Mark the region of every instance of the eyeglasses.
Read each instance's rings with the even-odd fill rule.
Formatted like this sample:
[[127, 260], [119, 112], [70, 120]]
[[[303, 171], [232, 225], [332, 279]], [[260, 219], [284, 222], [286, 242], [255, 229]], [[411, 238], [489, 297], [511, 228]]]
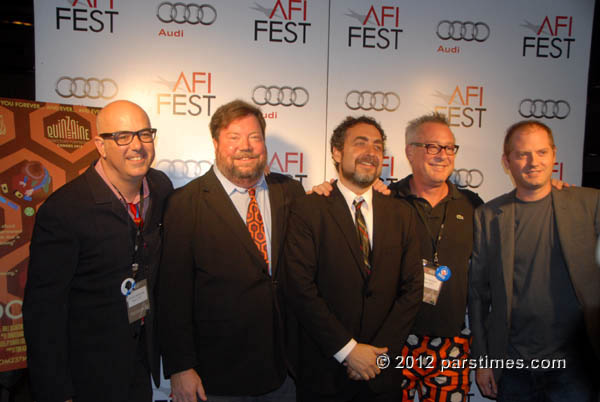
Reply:
[[446, 152], [446, 154], [451, 156], [455, 155], [458, 151], [459, 147], [458, 145], [448, 145], [444, 146], [437, 144], [428, 144], [422, 143], [414, 142], [409, 144], [411, 145], [425, 148], [427, 153], [432, 155], [436, 155], [440, 153], [443, 148]]
[[102, 133], [98, 135], [101, 137], [107, 139], [113, 139], [117, 145], [123, 146], [130, 144], [136, 135], [140, 141], [144, 143], [152, 143], [156, 136], [157, 129], [153, 128], [145, 128], [135, 132], [129, 131], [119, 131], [111, 133]]

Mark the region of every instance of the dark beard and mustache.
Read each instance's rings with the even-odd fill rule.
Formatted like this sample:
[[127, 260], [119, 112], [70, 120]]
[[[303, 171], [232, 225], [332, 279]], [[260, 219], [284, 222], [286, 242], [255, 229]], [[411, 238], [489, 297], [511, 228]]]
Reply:
[[226, 170], [226, 176], [236, 179], [247, 180], [251, 180], [260, 178], [264, 171], [267, 163], [266, 157], [261, 161], [260, 159], [262, 155], [260, 154], [254, 154], [250, 152], [240, 152], [231, 159], [235, 160], [233, 161], [245, 158], [257, 159], [258, 163], [253, 169], [249, 170], [241, 170], [233, 163], [229, 166], [224, 166], [224, 170]]
[[378, 177], [380, 173], [380, 169], [377, 169], [380, 163], [379, 158], [373, 155], [364, 155], [358, 157], [355, 161], [355, 167], [359, 164], [365, 162], [372, 163], [376, 169], [376, 171], [372, 173], [364, 173], [360, 172], [356, 169], [352, 172], [345, 171], [342, 165], [342, 174], [344, 178], [361, 188], [366, 188], [373, 184]]

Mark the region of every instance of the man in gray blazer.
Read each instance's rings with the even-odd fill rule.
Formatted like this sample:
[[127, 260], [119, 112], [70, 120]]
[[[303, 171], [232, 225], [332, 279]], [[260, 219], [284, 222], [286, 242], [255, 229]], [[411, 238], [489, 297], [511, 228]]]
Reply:
[[473, 336], [472, 357], [478, 360], [476, 380], [483, 395], [502, 401], [596, 401], [598, 391], [592, 371], [597, 370], [600, 353], [600, 269], [594, 259], [594, 250], [600, 229], [600, 191], [573, 186], [559, 191], [552, 188], [550, 182], [556, 151], [551, 129], [541, 122], [529, 120], [516, 123], [508, 129], [504, 143], [503, 163], [513, 176], [516, 189], [483, 205], [475, 213], [475, 240], [469, 280], [469, 317]]

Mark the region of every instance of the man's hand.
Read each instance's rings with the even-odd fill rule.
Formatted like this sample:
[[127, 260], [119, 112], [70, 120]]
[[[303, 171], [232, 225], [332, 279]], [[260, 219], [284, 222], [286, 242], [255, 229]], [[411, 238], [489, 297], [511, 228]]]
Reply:
[[362, 379], [361, 375], [350, 367], [349, 366], [347, 362], [344, 362], [343, 365], [346, 366], [347, 370], [347, 374], [349, 378], [353, 380], [358, 381], [362, 380]]
[[476, 381], [480, 391], [482, 395], [491, 398], [496, 398], [497, 394], [497, 388], [493, 374], [492, 369], [488, 368], [480, 368], [476, 370]]
[[199, 396], [201, 400], [206, 401], [207, 397], [200, 378], [194, 369], [190, 369], [171, 375], [171, 386], [172, 398], [174, 402], [197, 402], [197, 396]]
[[311, 187], [313, 188], [306, 193], [308, 194], [312, 194], [313, 192], [319, 195], [328, 196], [329, 196], [333, 189], [332, 183], [336, 180], [331, 178], [329, 182], [326, 181], [318, 185]]
[[345, 360], [348, 364], [348, 369], [354, 370], [364, 380], [369, 380], [375, 378], [381, 371], [376, 363], [377, 356], [387, 352], [389, 348], [380, 348], [365, 344], [358, 343], [352, 350]]
[[564, 186], [566, 188], [571, 186], [570, 184], [557, 179], [552, 178], [551, 181], [552, 186], [556, 188], [557, 190], [561, 190]]
[[386, 196], [391, 194], [391, 190], [379, 179], [376, 179], [374, 183], [373, 184], [373, 189], [378, 192]]

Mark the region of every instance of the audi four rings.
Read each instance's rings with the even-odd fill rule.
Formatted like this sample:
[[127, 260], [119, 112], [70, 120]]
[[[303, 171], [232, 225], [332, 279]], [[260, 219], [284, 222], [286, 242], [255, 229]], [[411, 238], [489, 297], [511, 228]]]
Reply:
[[200, 24], [205, 25], [211, 25], [217, 20], [217, 11], [212, 5], [206, 4], [200, 5], [192, 3], [188, 4], [180, 2], [172, 3], [168, 2], [164, 2], [159, 4], [156, 15], [159, 20], [164, 23], [169, 23], [174, 22], [178, 24], [182, 24], [186, 23], [194, 25]]
[[198, 161], [194, 160], [178, 160], [180, 159], [173, 160], [161, 159], [156, 165], [156, 169], [163, 171], [172, 179], [193, 179], [200, 176], [208, 171], [213, 164], [209, 161], [203, 160]]
[[400, 105], [400, 98], [395, 92], [390, 92], [374, 91], [376, 92], [352, 90], [346, 96], [345, 103], [348, 108], [352, 110], [356, 110], [360, 109], [365, 110], [384, 111], [395, 111]]
[[56, 81], [55, 91], [58, 95], [64, 98], [74, 97], [77, 98], [84, 98], [97, 99], [101, 98], [106, 99], [110, 99], [116, 96], [118, 92], [118, 87], [116, 82], [111, 79], [101, 79], [93, 77], [89, 78], [77, 77], [74, 78], [63, 76]]
[[469, 187], [473, 188], [477, 188], [481, 186], [484, 180], [484, 176], [482, 172], [478, 169], [468, 169], [463, 168], [454, 170], [452, 177], [452, 181], [460, 188], [465, 188]]
[[554, 118], [561, 119], [565, 119], [570, 113], [570, 104], [564, 100], [559, 100], [527, 99], [523, 99], [519, 105], [519, 113], [522, 117], [529, 118], [533, 117], [536, 118], [546, 118], [550, 119]]
[[303, 107], [309, 102], [309, 93], [304, 87], [296, 87], [284, 86], [280, 87], [276, 86], [271, 86], [259, 85], [254, 88], [252, 92], [252, 99], [254, 103], [261, 106], [267, 104], [273, 106], [292, 106]]
[[474, 41], [481, 42], [487, 40], [490, 35], [490, 28], [485, 22], [459, 21], [455, 21], [443, 20], [438, 23], [436, 33], [439, 38], [443, 40], [447, 40], [451, 39], [456, 40]]

